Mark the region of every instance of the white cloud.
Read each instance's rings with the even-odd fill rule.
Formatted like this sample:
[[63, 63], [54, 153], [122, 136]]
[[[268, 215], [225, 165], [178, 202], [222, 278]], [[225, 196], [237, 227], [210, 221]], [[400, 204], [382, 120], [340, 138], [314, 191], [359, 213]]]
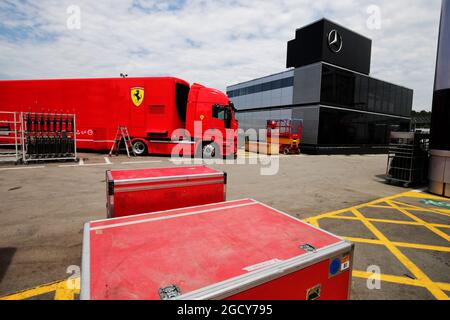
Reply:
[[[263, 1], [227, 0], [208, 1], [204, 0], [170, 1], [152, 0], [91, 1], [63, 0], [20, 1], [4, 0], [0, 3], [0, 78], [114, 77], [123, 71], [131, 76], [171, 75], [225, 90], [225, 86], [285, 70], [286, 42], [294, 37], [295, 29], [324, 16], [349, 27], [373, 39], [372, 76], [415, 89], [415, 108], [430, 108], [433, 86], [440, 4], [438, 0], [359, 1], [355, 0], [330, 1], [296, 0]], [[369, 30], [366, 25], [368, 17], [366, 10], [372, 3], [381, 7], [382, 25], [381, 30]], [[67, 8], [71, 5], [78, 5], [81, 10], [81, 30], [67, 30]]]

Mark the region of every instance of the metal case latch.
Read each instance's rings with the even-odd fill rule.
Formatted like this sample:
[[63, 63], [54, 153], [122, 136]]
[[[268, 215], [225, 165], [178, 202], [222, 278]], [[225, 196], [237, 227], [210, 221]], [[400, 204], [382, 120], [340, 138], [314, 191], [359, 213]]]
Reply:
[[311, 301], [319, 299], [321, 295], [321, 291], [322, 287], [320, 284], [314, 287], [309, 289], [307, 292], [306, 300], [309, 301]]
[[313, 246], [309, 244], [304, 244], [300, 246], [300, 249], [304, 250], [304, 251], [313, 253], [316, 252], [316, 248]]
[[174, 285], [172, 285], [167, 287], [159, 289], [159, 293], [161, 300], [170, 300], [175, 298], [181, 295], [181, 291], [178, 286]]

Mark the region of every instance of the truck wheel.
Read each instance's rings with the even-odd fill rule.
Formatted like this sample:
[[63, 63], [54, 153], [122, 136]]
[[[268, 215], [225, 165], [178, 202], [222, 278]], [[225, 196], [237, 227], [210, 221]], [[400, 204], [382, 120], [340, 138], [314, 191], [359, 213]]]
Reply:
[[142, 141], [140, 140], [138, 140], [133, 142], [132, 146], [134, 153], [138, 156], [142, 156], [146, 154], [147, 152], [147, 145]]
[[212, 143], [211, 144], [207, 144], [203, 146], [202, 153], [203, 157], [209, 159], [210, 159], [214, 158], [217, 152], [218, 152], [216, 144]]
[[291, 151], [290, 153], [290, 148], [289, 147], [285, 147], [283, 151], [284, 155], [290, 155]]

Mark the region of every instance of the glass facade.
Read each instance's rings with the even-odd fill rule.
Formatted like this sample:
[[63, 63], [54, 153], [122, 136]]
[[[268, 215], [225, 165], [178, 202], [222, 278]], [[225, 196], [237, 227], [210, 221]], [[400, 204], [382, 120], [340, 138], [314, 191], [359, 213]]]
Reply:
[[323, 64], [322, 73], [321, 100], [321, 104], [332, 106], [347, 108], [399, 116], [410, 117], [413, 99], [413, 91], [409, 89], [385, 82], [363, 75], [338, 68], [329, 65]]
[[[292, 119], [303, 119], [304, 127], [302, 141], [302, 145], [322, 147], [354, 147], [387, 146], [389, 143], [389, 136], [391, 131], [409, 131], [410, 120], [394, 116], [386, 116], [357, 111], [352, 111], [336, 109], [322, 106], [314, 107], [299, 107], [241, 112], [237, 113], [240, 129], [246, 131], [249, 129], [254, 129], [258, 131], [266, 128], [267, 120]], [[259, 141], [265, 141], [265, 135], [258, 135]], [[242, 136], [239, 141], [243, 141], [244, 137]]]
[[293, 76], [288, 78], [280, 79], [263, 83], [242, 88], [234, 90], [227, 91], [227, 95], [231, 98], [252, 94], [262, 92], [274, 90], [288, 87], [292, 87], [294, 84], [294, 80]]
[[271, 120], [292, 119], [292, 108], [287, 108], [285, 109], [280, 109], [266, 110], [245, 112], [241, 112], [237, 113], [237, 118], [239, 122], [239, 127], [245, 130], [252, 128], [255, 129], [266, 129], [267, 120]]
[[348, 111], [321, 107], [320, 112], [320, 119], [318, 137], [318, 146], [340, 146], [363, 145], [388, 145], [389, 141], [389, 136], [391, 131], [409, 131], [409, 120], [400, 118], [357, 112]]
[[[283, 109], [263, 110], [259, 111], [241, 112], [237, 113], [237, 118], [239, 122], [239, 128], [245, 131], [250, 129], [254, 129], [258, 131], [262, 129], [266, 129], [267, 124], [267, 120], [283, 120], [292, 119], [292, 108], [285, 108]], [[266, 137], [264, 136], [259, 136], [259, 141], [265, 141]]]

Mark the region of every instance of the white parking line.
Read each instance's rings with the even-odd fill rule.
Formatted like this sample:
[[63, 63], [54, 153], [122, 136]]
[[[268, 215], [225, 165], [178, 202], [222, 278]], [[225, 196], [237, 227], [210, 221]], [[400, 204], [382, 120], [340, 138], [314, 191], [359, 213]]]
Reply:
[[82, 165], [78, 164], [76, 165], [59, 165], [58, 167], [62, 168], [67, 167], [78, 167]]
[[86, 164], [83, 166], [101, 166], [114, 165], [111, 163], [97, 163], [93, 164]]
[[78, 164], [74, 165], [60, 165], [59, 167], [63, 168], [66, 167], [79, 167], [81, 166], [85, 167], [92, 166], [101, 166], [114, 165], [109, 159], [108, 157], [104, 157], [105, 162], [103, 163], [85, 164], [83, 160], [84, 159], [80, 159]]
[[0, 171], [17, 170], [35, 169], [37, 169], [46, 168], [44, 167], [46, 166], [37, 166], [33, 167], [22, 167], [6, 168], [0, 168]]
[[163, 161], [161, 160], [157, 161], [139, 161], [125, 162], [120, 163], [122, 164], [143, 164], [156, 163], [160, 163]]
[[103, 166], [114, 165], [111, 163], [96, 163], [92, 164], [88, 164], [78, 165], [80, 164], [74, 165], [60, 165], [59, 167], [63, 168], [64, 167], [81, 167], [98, 166]]

